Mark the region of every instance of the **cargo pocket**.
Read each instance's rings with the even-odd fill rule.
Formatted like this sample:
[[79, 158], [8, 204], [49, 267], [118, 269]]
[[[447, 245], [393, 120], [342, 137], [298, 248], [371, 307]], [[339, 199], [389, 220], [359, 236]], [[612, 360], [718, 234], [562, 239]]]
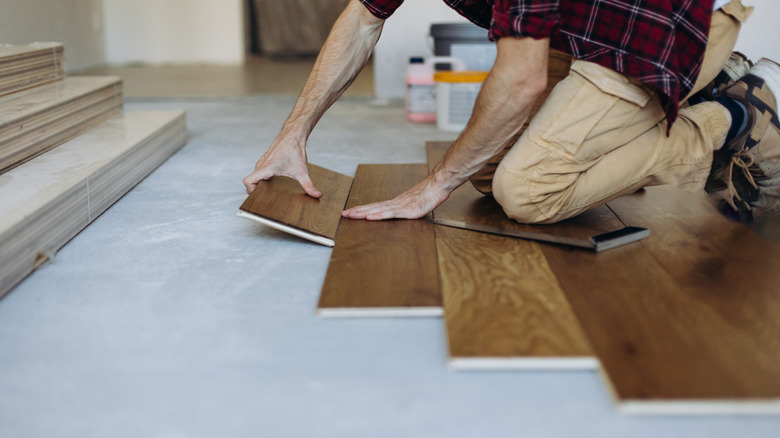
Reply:
[[[539, 124], [531, 135], [542, 136], [536, 140], [544, 144], [554, 152], [580, 163], [589, 161], [617, 147], [624, 138], [627, 131], [637, 131], [649, 129], [663, 114], [654, 115], [646, 120], [636, 115], [651, 101], [653, 96], [649, 90], [615, 71], [590, 62], [576, 61], [572, 64], [570, 76], [556, 87], [535, 119]], [[636, 122], [648, 126], [635, 127]]]

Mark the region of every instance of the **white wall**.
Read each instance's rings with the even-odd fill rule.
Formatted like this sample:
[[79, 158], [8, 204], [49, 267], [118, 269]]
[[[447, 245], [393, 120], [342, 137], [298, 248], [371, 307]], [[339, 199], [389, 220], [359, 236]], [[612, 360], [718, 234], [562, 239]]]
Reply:
[[66, 68], [70, 71], [80, 70], [103, 64], [105, 60], [102, 5], [103, 0], [76, 0], [62, 1], [40, 0], [1, 0], [0, 5], [0, 43], [23, 45], [38, 41], [56, 41], [65, 44]]
[[385, 22], [383, 32], [374, 52], [375, 91], [378, 98], [402, 98], [405, 94], [405, 82], [406, 70], [409, 58], [413, 56], [419, 56], [428, 57], [433, 55], [432, 44], [428, 37], [431, 24], [437, 22], [466, 22], [466, 20], [444, 4], [443, 0], [410, 0], [404, 2], [402, 6]]
[[776, 0], [742, 0], [745, 5], [755, 6], [755, 10], [748, 22], [742, 27], [735, 49], [742, 52], [755, 62], [762, 57], [767, 57], [780, 63], [780, 2]]
[[[377, 98], [403, 98], [405, 90], [406, 65], [410, 56], [432, 56], [433, 52], [429, 47], [427, 37], [431, 22], [460, 22], [467, 21], [446, 6], [442, 0], [408, 0], [386, 22], [383, 33], [374, 53], [375, 87]], [[743, 52], [755, 61], [765, 56], [780, 63], [780, 2], [776, 0], [743, 0], [743, 4], [756, 6], [754, 14], [742, 30], [735, 49]]]
[[105, 24], [106, 59], [109, 64], [143, 63], [150, 64], [242, 64], [245, 59], [244, 2], [240, 0], [103, 0]]

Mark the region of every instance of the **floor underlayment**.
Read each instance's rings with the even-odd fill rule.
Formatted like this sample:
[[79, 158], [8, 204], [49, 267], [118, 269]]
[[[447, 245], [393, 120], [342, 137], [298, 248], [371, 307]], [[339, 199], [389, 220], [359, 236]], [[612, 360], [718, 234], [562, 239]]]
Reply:
[[[61, 249], [53, 264], [46, 264], [0, 301], [0, 437], [220, 437], [337, 437], [519, 437], [736, 437], [778, 437], [779, 417], [623, 417], [615, 410], [608, 392], [595, 371], [547, 372], [459, 372], [447, 370], [444, 326], [440, 318], [374, 319], [331, 319], [315, 317], [316, 304], [332, 250], [236, 216], [236, 210], [246, 197], [241, 181], [278, 131], [294, 102], [292, 97], [250, 98], [211, 100], [127, 100], [125, 109], [186, 109], [190, 143]], [[372, 106], [369, 100], [341, 100], [324, 118], [310, 139], [309, 160], [352, 177], [358, 163], [425, 163], [425, 140], [447, 140], [455, 137], [429, 126], [407, 124], [401, 107]]]

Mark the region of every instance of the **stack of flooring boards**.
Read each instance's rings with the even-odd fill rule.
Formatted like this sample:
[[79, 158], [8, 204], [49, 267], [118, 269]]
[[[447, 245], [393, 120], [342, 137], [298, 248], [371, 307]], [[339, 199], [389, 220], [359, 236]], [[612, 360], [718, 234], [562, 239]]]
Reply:
[[[318, 305], [318, 314], [329, 317], [412, 316], [444, 316], [451, 369], [600, 370], [621, 412], [639, 414], [780, 414], [780, 249], [757, 236], [751, 229], [725, 219], [707, 202], [706, 195], [659, 187], [648, 188], [558, 224], [541, 226], [522, 225], [508, 219], [497, 204], [466, 183], [432, 213], [433, 217], [567, 237], [582, 238], [631, 225], [650, 228], [652, 237], [599, 253], [435, 225], [426, 220], [373, 222], [342, 219], [336, 214], [319, 220], [340, 225]], [[391, 198], [415, 184], [445, 153], [448, 143], [427, 143], [428, 164], [359, 165], [353, 181], [320, 177], [321, 171], [312, 172], [314, 182], [323, 193], [349, 191], [346, 207]], [[240, 208], [251, 208], [249, 200]]]
[[0, 177], [0, 297], [8, 291], [182, 146], [187, 141], [184, 111], [166, 111], [122, 112], [122, 81], [116, 77], [67, 77], [63, 72], [63, 52], [61, 43], [39, 43], [28, 46], [0, 46]]

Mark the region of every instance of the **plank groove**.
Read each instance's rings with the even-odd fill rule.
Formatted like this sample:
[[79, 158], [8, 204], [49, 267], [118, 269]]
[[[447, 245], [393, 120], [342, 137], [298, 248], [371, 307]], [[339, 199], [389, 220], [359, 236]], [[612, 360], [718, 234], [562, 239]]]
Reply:
[[281, 176], [275, 177], [268, 181], [261, 181], [240, 207], [240, 214], [270, 226], [328, 246], [333, 246], [343, 210], [352, 182], [352, 178], [309, 163], [309, 172], [313, 182], [324, 195], [318, 200], [307, 195], [295, 179]]
[[[370, 221], [343, 219], [327, 271], [318, 306], [318, 313], [322, 316], [441, 316], [441, 298], [436, 267], [436, 251], [432, 224], [424, 220]], [[347, 208], [368, 203], [392, 198], [412, 186], [427, 173], [425, 164], [407, 164], [403, 165], [360, 165], [357, 170], [347, 204]]]
[[[439, 226], [435, 230], [451, 367], [457, 368], [483, 369], [498, 368], [565, 369], [595, 369], [597, 362], [569, 305], [538, 244], [534, 242]], [[434, 211], [435, 218], [461, 220], [488, 225], [507, 227], [523, 227], [508, 219], [495, 201], [483, 196], [468, 183], [455, 191], [448, 200]], [[430, 141], [427, 145], [429, 167], [435, 165], [450, 144]], [[588, 228], [571, 226], [563, 230], [572, 237], [589, 234]]]

